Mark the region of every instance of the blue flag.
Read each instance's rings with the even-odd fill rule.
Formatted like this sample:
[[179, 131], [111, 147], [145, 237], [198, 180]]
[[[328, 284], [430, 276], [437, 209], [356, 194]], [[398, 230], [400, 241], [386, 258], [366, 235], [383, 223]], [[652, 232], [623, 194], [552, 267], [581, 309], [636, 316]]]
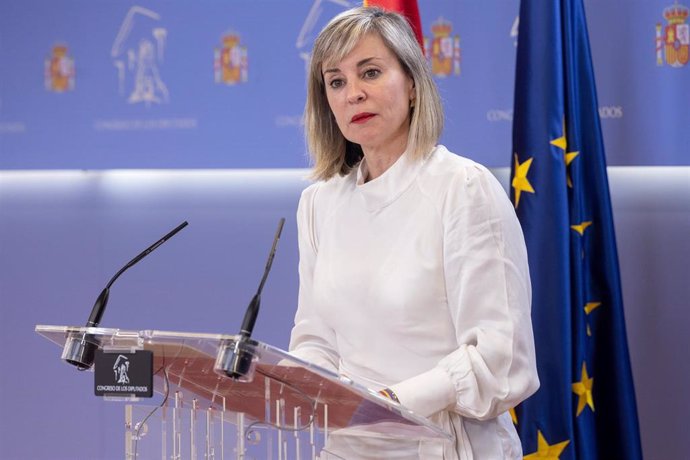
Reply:
[[532, 314], [541, 389], [512, 413], [523, 443], [524, 459], [637, 459], [642, 458], [635, 398], [626, 338], [616, 245], [611, 209], [605, 158], [585, 16], [582, 0], [521, 0], [514, 110], [511, 197], [524, 231], [528, 250], [533, 291]]

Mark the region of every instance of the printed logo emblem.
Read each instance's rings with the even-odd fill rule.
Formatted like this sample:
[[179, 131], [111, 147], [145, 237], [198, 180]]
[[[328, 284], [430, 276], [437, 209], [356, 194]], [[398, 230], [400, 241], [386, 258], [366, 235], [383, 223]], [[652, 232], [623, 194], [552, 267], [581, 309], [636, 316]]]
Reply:
[[230, 32], [222, 37], [222, 47], [214, 49], [214, 79], [216, 83], [222, 83], [228, 85], [232, 85], [247, 81], [248, 75], [247, 47], [240, 45], [240, 37], [237, 33]]
[[673, 5], [664, 9], [663, 15], [667, 22], [662, 34], [662, 24], [657, 23], [656, 28], [656, 51], [657, 65], [662, 66], [665, 62], [672, 67], [681, 67], [687, 65], [689, 59], [690, 37], [690, 27], [687, 23], [689, 12], [688, 7], [681, 5], [676, 1]]
[[130, 383], [130, 380], [128, 374], [130, 363], [129, 359], [123, 355], [119, 355], [115, 362], [113, 366], [113, 370], [115, 375], [116, 383], [119, 384], [126, 384]]
[[74, 59], [70, 56], [66, 45], [61, 44], [53, 47], [51, 55], [45, 60], [44, 67], [45, 67], [44, 78], [45, 87], [48, 91], [59, 92], [73, 91], [75, 83], [75, 70]]
[[519, 33], [519, 14], [515, 19], [511, 27], [510, 33], [510, 37], [514, 39], [513, 42], [514, 46], [517, 46], [517, 42]]
[[452, 75], [460, 75], [460, 40], [459, 35], [452, 36], [452, 24], [440, 17], [431, 27], [433, 37], [431, 40], [424, 36], [424, 45], [426, 57], [430, 57], [432, 72], [435, 76], [444, 77]]
[[311, 53], [315, 39], [318, 33], [328, 22], [332, 18], [341, 12], [357, 5], [349, 0], [314, 0], [301, 28], [297, 38], [296, 45], [300, 58], [304, 61], [306, 75], [308, 71]]
[[130, 9], [125, 17], [116, 37], [111, 50], [111, 57], [118, 73], [119, 93], [127, 96], [127, 102], [131, 104], [144, 103], [147, 107], [154, 103], [158, 104], [169, 102], [169, 93], [166, 85], [161, 77], [160, 67], [164, 60], [164, 49], [168, 30], [158, 26], [161, 17], [154, 11], [139, 6], [135, 6]]
[[[318, 33], [328, 22], [332, 18], [341, 12], [356, 6], [355, 1], [345, 0], [312, 0], [312, 5], [310, 8], [297, 36], [295, 45], [299, 59], [303, 61], [305, 78], [308, 73], [309, 65], [314, 41]], [[301, 111], [298, 113], [293, 112], [279, 115], [274, 120], [275, 126], [280, 127], [303, 127], [303, 117]], [[363, 3], [359, 0], [358, 4]]]

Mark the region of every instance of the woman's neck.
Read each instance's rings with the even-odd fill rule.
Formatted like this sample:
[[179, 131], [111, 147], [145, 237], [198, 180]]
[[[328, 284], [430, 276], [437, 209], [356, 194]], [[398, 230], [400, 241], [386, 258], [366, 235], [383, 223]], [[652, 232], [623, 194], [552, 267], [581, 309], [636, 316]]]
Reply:
[[364, 179], [365, 182], [368, 182], [379, 177], [389, 169], [403, 154], [405, 150], [404, 147], [401, 149], [388, 149], [385, 151], [377, 151], [365, 150], [363, 153], [366, 161], [367, 175]]

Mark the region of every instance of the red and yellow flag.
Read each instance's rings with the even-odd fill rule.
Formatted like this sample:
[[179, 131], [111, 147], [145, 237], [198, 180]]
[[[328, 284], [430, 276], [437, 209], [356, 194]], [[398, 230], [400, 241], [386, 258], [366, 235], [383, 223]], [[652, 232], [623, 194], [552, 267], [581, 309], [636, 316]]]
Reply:
[[413, 30], [422, 50], [424, 50], [424, 42], [418, 5], [416, 0], [364, 0], [364, 6], [369, 7], [379, 7], [386, 10], [399, 13], [406, 17]]

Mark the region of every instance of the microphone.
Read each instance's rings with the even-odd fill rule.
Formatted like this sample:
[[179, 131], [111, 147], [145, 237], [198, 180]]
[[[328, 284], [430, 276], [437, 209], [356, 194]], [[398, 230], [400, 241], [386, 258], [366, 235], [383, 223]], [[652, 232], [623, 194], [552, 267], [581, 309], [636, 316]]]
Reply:
[[[97, 299], [94, 305], [87, 321], [85, 327], [98, 327], [108, 302], [110, 288], [120, 275], [133, 266], [156, 249], [189, 224], [185, 221], [157, 241], [131, 260], [114, 275], [100, 294]], [[81, 338], [73, 337], [69, 338], [65, 345], [63, 352], [62, 359], [75, 366], [80, 370], [85, 370], [91, 367], [93, 363], [95, 351], [98, 347], [97, 339], [90, 334], [83, 334]]]
[[248, 306], [240, 329], [239, 340], [221, 345], [214, 369], [218, 372], [229, 377], [234, 380], [249, 381], [253, 380], [253, 363], [256, 357], [253, 345], [250, 340], [259, 311], [262, 291], [271, 269], [277, 246], [286, 218], [281, 218], [276, 232], [266, 265], [264, 273], [256, 293], [251, 300]]
[[261, 294], [269, 273], [271, 269], [277, 246], [278, 241], [281, 235], [285, 220], [285, 218], [281, 218], [274, 238], [273, 243], [266, 265], [264, 273], [256, 293], [249, 304], [242, 323], [240, 331], [240, 335], [245, 338], [250, 338], [258, 315], [261, 299]]
[[189, 224], [185, 221], [160, 239], [130, 261], [113, 276], [97, 299], [85, 326], [88, 327], [98, 327], [106, 307], [109, 295], [109, 290], [112, 285], [119, 277], [123, 273], [137, 263], [156, 249], [181, 230]]

